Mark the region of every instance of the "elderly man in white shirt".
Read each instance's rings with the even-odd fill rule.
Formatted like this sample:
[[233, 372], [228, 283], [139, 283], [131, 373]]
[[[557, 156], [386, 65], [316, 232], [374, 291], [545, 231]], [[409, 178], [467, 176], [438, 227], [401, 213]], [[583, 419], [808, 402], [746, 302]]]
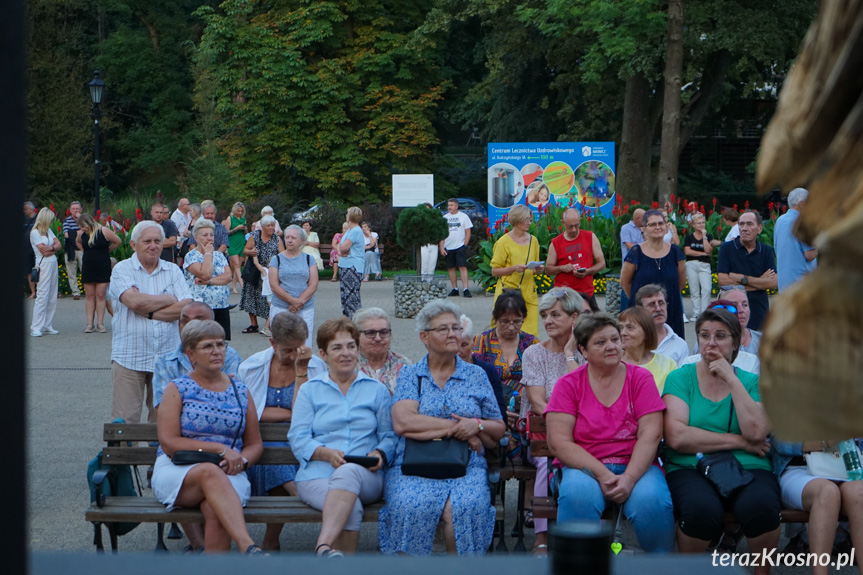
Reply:
[[183, 308], [192, 298], [187, 284], [178, 266], [160, 259], [165, 236], [162, 226], [154, 222], [146, 221], [137, 224], [132, 231], [130, 244], [135, 251], [132, 257], [117, 264], [112, 272], [108, 296], [113, 305], [112, 364], [113, 393], [112, 418], [122, 418], [127, 422], [136, 423], [141, 421], [142, 405], [147, 404], [149, 422], [155, 422], [152, 382], [155, 356], [173, 352], [180, 344], [177, 322]]
[[658, 284], [648, 284], [639, 289], [636, 293], [634, 299], [635, 305], [646, 308], [653, 317], [660, 342], [655, 352], [671, 358], [680, 366], [682, 361], [689, 356], [689, 349], [684, 339], [680, 338], [666, 322], [667, 318], [667, 305], [668, 297], [665, 288]]
[[177, 227], [180, 239], [180, 242], [177, 246], [178, 250], [186, 240], [185, 233], [191, 222], [190, 200], [187, 198], [181, 198], [178, 202], [177, 209], [171, 214], [170, 218]]

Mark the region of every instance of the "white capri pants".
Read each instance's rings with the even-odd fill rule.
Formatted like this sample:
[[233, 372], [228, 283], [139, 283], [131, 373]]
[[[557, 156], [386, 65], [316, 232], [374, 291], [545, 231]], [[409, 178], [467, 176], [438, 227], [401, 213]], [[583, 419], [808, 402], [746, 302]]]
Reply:
[[384, 475], [382, 471], [371, 472], [366, 468], [354, 463], [347, 463], [337, 468], [330, 477], [296, 482], [298, 494], [302, 501], [314, 509], [322, 511], [328, 491], [332, 489], [348, 491], [358, 496], [344, 529], [348, 531], [360, 531], [363, 515], [363, 504], [369, 504], [380, 500], [383, 495]]
[[711, 267], [709, 263], [692, 260], [685, 262], [685, 266], [694, 316], [698, 317], [702, 312], [706, 310], [710, 302], [712, 287]]
[[436, 265], [439, 253], [439, 244], [429, 244], [421, 247], [421, 271], [422, 275], [432, 275], [435, 273]]

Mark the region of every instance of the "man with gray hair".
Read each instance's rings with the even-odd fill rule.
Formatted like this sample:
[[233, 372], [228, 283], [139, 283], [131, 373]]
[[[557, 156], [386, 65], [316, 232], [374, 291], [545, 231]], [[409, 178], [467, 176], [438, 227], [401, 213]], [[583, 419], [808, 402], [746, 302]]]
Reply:
[[77, 240], [77, 233], [81, 228], [76, 223], [82, 212], [82, 207], [81, 203], [77, 201], [73, 201], [69, 207], [69, 215], [64, 221], [62, 228], [64, 239], [64, 247], [69, 288], [73, 296], [73, 300], [80, 300], [80, 291], [78, 283], [78, 274], [82, 267], [82, 251], [77, 249], [76, 238]]
[[122, 418], [128, 423], [140, 423], [143, 404], [148, 407], [148, 422], [155, 422], [152, 382], [155, 356], [174, 352], [181, 345], [177, 322], [184, 307], [193, 300], [181, 270], [175, 265], [160, 259], [165, 235], [162, 226], [152, 221], [142, 221], [132, 229], [130, 244], [135, 252], [129, 259], [120, 262], [113, 268], [108, 295], [114, 308], [111, 358], [113, 386], [112, 419]]
[[[227, 256], [228, 244], [228, 232], [224, 225], [216, 220], [216, 207], [213, 201], [209, 200], [201, 201], [202, 217], [214, 223], [214, 243], [215, 249], [221, 252]], [[196, 245], [194, 234], [189, 239], [188, 243], [190, 247]]]
[[670, 358], [679, 365], [689, 355], [689, 349], [684, 339], [678, 336], [666, 322], [667, 318], [667, 311], [668, 295], [666, 289], [658, 284], [648, 284], [638, 289], [633, 298], [635, 305], [646, 309], [652, 315], [657, 331], [659, 344], [654, 351]]
[[787, 200], [789, 210], [777, 219], [774, 228], [774, 244], [777, 260], [778, 290], [782, 291], [805, 275], [814, 270], [816, 265], [817, 249], [802, 242], [794, 236], [795, 225], [808, 198], [808, 191], [803, 188], [796, 188], [789, 193]]

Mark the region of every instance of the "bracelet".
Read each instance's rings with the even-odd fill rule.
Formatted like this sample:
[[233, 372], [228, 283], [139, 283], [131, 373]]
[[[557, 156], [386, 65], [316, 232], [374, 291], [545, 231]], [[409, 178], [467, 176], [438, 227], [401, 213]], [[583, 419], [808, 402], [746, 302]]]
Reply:
[[295, 376], [298, 377], [308, 377], [308, 372], [304, 372], [306, 373], [296, 373]]
[[568, 361], [572, 361], [575, 362], [576, 360], [575, 356], [568, 356], [564, 359], [568, 362]]
[[219, 457], [224, 457], [227, 451], [227, 446], [225, 446], [223, 450], [219, 455]]

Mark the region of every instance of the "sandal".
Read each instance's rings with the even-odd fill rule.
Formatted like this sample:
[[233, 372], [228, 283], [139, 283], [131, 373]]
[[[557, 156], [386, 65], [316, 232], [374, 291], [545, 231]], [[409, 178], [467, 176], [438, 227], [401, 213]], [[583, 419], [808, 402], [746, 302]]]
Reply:
[[533, 554], [538, 557], [542, 557], [548, 554], [548, 544], [540, 544], [534, 546], [533, 550]]
[[245, 550], [244, 555], [254, 555], [269, 556], [269, 554], [265, 552], [256, 544], [251, 545]]
[[93, 333], [94, 329], [92, 324], [87, 324], [85, 328], [84, 333]]
[[107, 331], [107, 329], [101, 324], [97, 324], [97, 331], [100, 333], [106, 333]]
[[[331, 558], [344, 557], [343, 553], [339, 551], [334, 549], [328, 544], [323, 543], [316, 546], [315, 552], [318, 556], [322, 557]], [[328, 547], [323, 551], [319, 553], [318, 552], [322, 547]]]
[[534, 519], [532, 510], [525, 510], [524, 514], [524, 518], [523, 525], [528, 528], [534, 528]]
[[260, 334], [267, 337], [272, 337], [272, 335], [271, 331], [265, 328], [259, 331]]
[[330, 282], [338, 282], [338, 278], [332, 278], [331, 277]]
[[259, 329], [257, 325], [251, 325], [240, 332], [245, 334], [258, 333]]

